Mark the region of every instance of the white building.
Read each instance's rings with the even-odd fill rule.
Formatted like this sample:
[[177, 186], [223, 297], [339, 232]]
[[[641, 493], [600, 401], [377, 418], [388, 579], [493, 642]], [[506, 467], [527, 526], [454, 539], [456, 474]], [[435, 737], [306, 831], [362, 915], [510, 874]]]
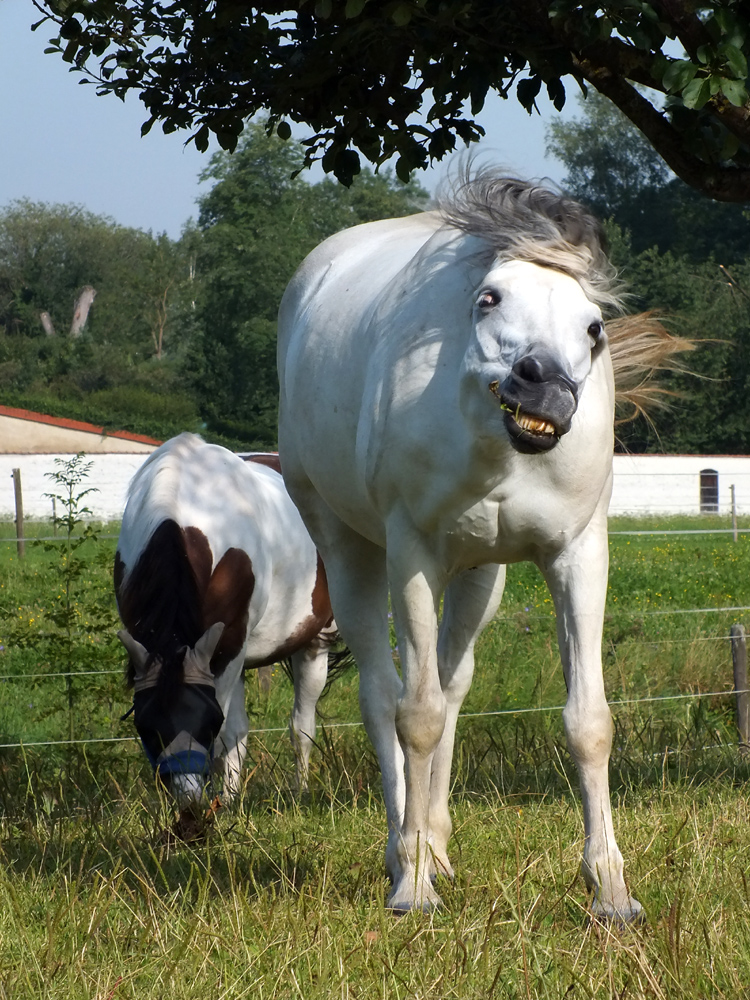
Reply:
[[[0, 520], [13, 520], [16, 515], [14, 470], [19, 470], [25, 518], [50, 519], [53, 512], [52, 500], [46, 494], [61, 492], [46, 474], [60, 470], [56, 460], [68, 460], [82, 451], [93, 466], [81, 488], [92, 488], [96, 490], [85, 497], [81, 503], [90, 508], [95, 519], [104, 521], [120, 519], [124, 509], [127, 487], [132, 477], [147, 457], [161, 442], [145, 436], [123, 431], [110, 431], [84, 422], [55, 417], [0, 405]], [[57, 514], [64, 513], [58, 506]]]
[[610, 515], [625, 514], [641, 515], [662, 514], [695, 515], [701, 513], [731, 514], [733, 486], [737, 513], [750, 513], [750, 455], [614, 455], [614, 471], [613, 492], [609, 510]]
[[[0, 519], [9, 520], [15, 517], [14, 469], [20, 470], [25, 517], [49, 519], [52, 514], [52, 501], [45, 494], [56, 492], [46, 473], [57, 470], [56, 459], [67, 460], [82, 450], [93, 464], [85, 485], [97, 489], [84, 500], [97, 520], [118, 520], [123, 513], [128, 483], [145, 459], [162, 442], [126, 431], [107, 431], [91, 424], [0, 406]], [[635, 515], [721, 513], [731, 513], [731, 489], [733, 485], [737, 512], [750, 514], [750, 455], [621, 455], [614, 455], [614, 482], [610, 513]]]

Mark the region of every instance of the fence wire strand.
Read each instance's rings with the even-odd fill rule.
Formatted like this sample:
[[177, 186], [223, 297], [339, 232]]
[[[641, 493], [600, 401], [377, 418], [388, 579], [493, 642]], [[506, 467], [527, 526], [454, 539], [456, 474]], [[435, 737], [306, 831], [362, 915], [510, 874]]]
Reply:
[[[728, 690], [705, 692], [693, 692], [674, 695], [655, 696], [627, 699], [610, 700], [607, 704], [611, 707], [648, 703], [732, 696], [740, 694], [750, 693], [750, 689]], [[0, 749], [14, 749], [47, 746], [78, 745], [139, 741], [137, 736], [122, 737], [92, 738], [72, 740], [61, 740], [5, 743], [0, 745]], [[555, 705], [493, 710], [459, 714], [458, 720], [562, 711], [565, 705]], [[363, 728], [363, 721], [321, 723], [321, 729], [328, 730], [348, 728]], [[248, 737], [274, 733], [289, 733], [289, 726], [252, 729], [248, 733]]]

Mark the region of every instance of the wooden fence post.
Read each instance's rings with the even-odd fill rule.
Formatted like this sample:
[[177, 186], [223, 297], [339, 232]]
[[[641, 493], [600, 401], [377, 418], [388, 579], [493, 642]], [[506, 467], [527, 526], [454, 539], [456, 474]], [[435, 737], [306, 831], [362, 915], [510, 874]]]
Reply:
[[267, 694], [270, 692], [272, 680], [272, 665], [268, 665], [256, 669], [259, 691], [262, 693]]
[[733, 624], [730, 630], [732, 649], [734, 680], [734, 687], [736, 694], [736, 715], [741, 747], [747, 749], [750, 744], [750, 695], [748, 691], [747, 652], [744, 624]]
[[734, 542], [738, 541], [737, 513], [736, 506], [736, 501], [735, 486], [733, 483], [730, 487], [731, 495], [731, 511], [733, 535]]
[[24, 522], [21, 474], [20, 468], [12, 469], [12, 476], [14, 483], [16, 517], [15, 521], [16, 525], [17, 549], [19, 559], [25, 558]]

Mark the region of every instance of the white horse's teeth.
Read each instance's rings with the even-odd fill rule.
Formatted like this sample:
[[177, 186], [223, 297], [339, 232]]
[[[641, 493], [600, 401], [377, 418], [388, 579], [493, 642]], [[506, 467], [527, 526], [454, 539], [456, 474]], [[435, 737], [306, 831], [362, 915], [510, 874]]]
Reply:
[[524, 429], [539, 433], [550, 434], [555, 434], [555, 430], [554, 425], [546, 421], [523, 414], [516, 415], [516, 421], [519, 426]]

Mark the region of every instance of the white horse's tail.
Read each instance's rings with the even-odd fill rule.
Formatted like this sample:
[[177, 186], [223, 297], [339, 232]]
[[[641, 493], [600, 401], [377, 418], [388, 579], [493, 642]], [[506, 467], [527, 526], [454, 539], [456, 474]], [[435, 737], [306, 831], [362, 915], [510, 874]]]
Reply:
[[679, 397], [681, 393], [658, 384], [658, 372], [689, 372], [678, 356], [695, 349], [697, 341], [671, 334], [652, 311], [611, 319], [607, 324], [607, 333], [615, 380], [616, 398], [616, 423], [623, 423], [642, 415], [649, 419], [650, 410], [669, 407], [672, 399]]

